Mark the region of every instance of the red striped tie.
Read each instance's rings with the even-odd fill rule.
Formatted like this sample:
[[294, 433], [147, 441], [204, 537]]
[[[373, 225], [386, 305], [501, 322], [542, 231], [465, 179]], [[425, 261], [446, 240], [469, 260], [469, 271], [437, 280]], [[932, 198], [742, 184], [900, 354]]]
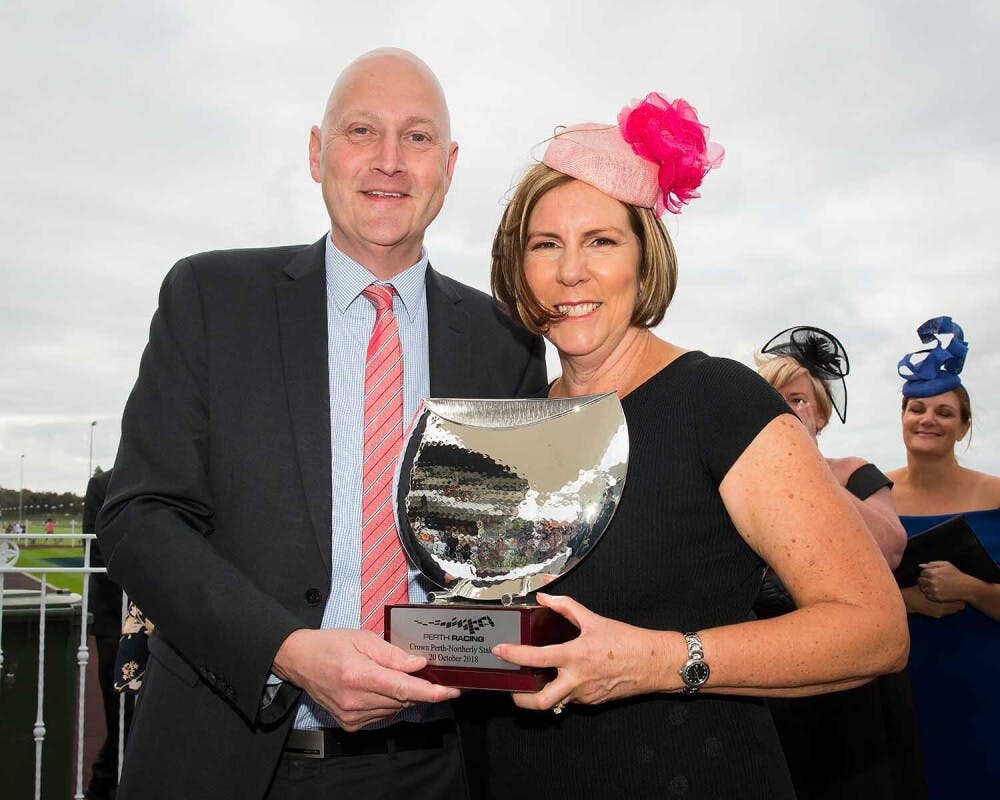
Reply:
[[392, 307], [394, 289], [390, 286], [371, 284], [362, 293], [375, 307], [376, 319], [367, 350], [365, 377], [363, 465], [362, 472], [362, 542], [360, 627], [381, 634], [384, 626], [383, 608], [387, 604], [408, 602], [407, 565], [396, 529], [393, 510], [392, 487], [395, 466], [402, 444], [402, 418], [403, 404], [402, 381], [402, 353], [397, 323]]

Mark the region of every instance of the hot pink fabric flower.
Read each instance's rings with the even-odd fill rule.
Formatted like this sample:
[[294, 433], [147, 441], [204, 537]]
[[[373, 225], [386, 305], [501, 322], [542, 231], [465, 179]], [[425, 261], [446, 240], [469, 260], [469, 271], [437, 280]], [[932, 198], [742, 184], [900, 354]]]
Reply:
[[696, 110], [681, 97], [672, 102], [652, 91], [644, 100], [623, 109], [617, 118], [622, 135], [636, 154], [659, 165], [658, 180], [661, 191], [656, 208], [658, 215], [667, 210], [676, 215], [689, 200], [700, 196], [697, 190], [709, 170], [721, 166], [725, 154], [723, 146], [709, 141], [709, 128], [699, 122]]

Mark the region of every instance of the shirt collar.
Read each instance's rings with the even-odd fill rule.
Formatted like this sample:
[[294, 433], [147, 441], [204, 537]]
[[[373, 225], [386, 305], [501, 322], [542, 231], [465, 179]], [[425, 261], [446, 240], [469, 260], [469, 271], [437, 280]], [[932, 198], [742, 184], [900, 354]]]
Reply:
[[362, 291], [372, 283], [380, 283], [393, 286], [402, 303], [407, 315], [411, 321], [415, 320], [425, 289], [425, 278], [428, 261], [426, 250], [422, 248], [418, 261], [388, 281], [381, 281], [362, 265], [339, 250], [332, 241], [332, 236], [328, 233], [325, 244], [325, 259], [326, 279], [328, 295], [342, 313], [360, 296]]

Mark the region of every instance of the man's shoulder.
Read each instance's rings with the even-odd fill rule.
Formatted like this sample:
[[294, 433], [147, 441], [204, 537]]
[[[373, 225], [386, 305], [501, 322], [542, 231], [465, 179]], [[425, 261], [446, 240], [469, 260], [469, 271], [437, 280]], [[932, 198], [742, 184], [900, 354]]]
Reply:
[[494, 305], [494, 301], [490, 295], [469, 285], [463, 283], [439, 271], [432, 266], [427, 270], [427, 282], [430, 289], [440, 291], [447, 297], [455, 302], [467, 302], [477, 305]]
[[[181, 258], [171, 269], [161, 284], [160, 307], [184, 315], [190, 307], [200, 309], [197, 313], [213, 313], [227, 319], [260, 313], [264, 307], [260, 303], [273, 303], [275, 288], [309, 282], [310, 287], [321, 287], [325, 276], [322, 242], [311, 245], [296, 245], [276, 247], [217, 250], [202, 252]], [[324, 292], [313, 292], [322, 304]]]
[[189, 260], [204, 261], [222, 261], [243, 260], [256, 261], [287, 257], [295, 254], [313, 245], [310, 244], [295, 244], [289, 245], [247, 248], [229, 248], [215, 249], [194, 254], [188, 256]]
[[88, 482], [88, 491], [94, 491], [106, 494], [112, 475], [112, 469], [108, 469], [92, 477]]
[[481, 328], [486, 332], [505, 332], [511, 335], [514, 341], [529, 345], [536, 337], [514, 321], [498, 307], [493, 298], [487, 293], [449, 277], [431, 267], [427, 274], [427, 287], [428, 297], [436, 296], [438, 301], [453, 304], [476, 326]]
[[318, 259], [318, 263], [311, 266], [323, 265], [321, 241], [317, 243], [253, 248], [221, 249], [201, 252], [187, 256], [178, 263], [187, 264], [198, 276], [218, 274], [229, 276], [235, 273], [244, 275], [261, 274], [271, 274], [304, 259], [308, 261]]

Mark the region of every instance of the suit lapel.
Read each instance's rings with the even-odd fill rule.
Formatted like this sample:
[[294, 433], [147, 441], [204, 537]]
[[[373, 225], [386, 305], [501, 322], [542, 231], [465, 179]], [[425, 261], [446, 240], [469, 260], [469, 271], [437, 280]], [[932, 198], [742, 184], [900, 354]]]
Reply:
[[280, 339], [285, 385], [299, 466], [308, 510], [320, 552], [328, 573], [331, 569], [331, 469], [328, 352], [327, 300], [324, 251], [325, 238], [298, 254], [285, 268], [285, 274], [290, 280], [276, 287]]
[[428, 317], [430, 388], [431, 395], [435, 397], [470, 397], [470, 379], [475, 373], [471, 368], [471, 342], [467, 332], [469, 319], [461, 306], [461, 295], [429, 266], [426, 275], [426, 290]]

